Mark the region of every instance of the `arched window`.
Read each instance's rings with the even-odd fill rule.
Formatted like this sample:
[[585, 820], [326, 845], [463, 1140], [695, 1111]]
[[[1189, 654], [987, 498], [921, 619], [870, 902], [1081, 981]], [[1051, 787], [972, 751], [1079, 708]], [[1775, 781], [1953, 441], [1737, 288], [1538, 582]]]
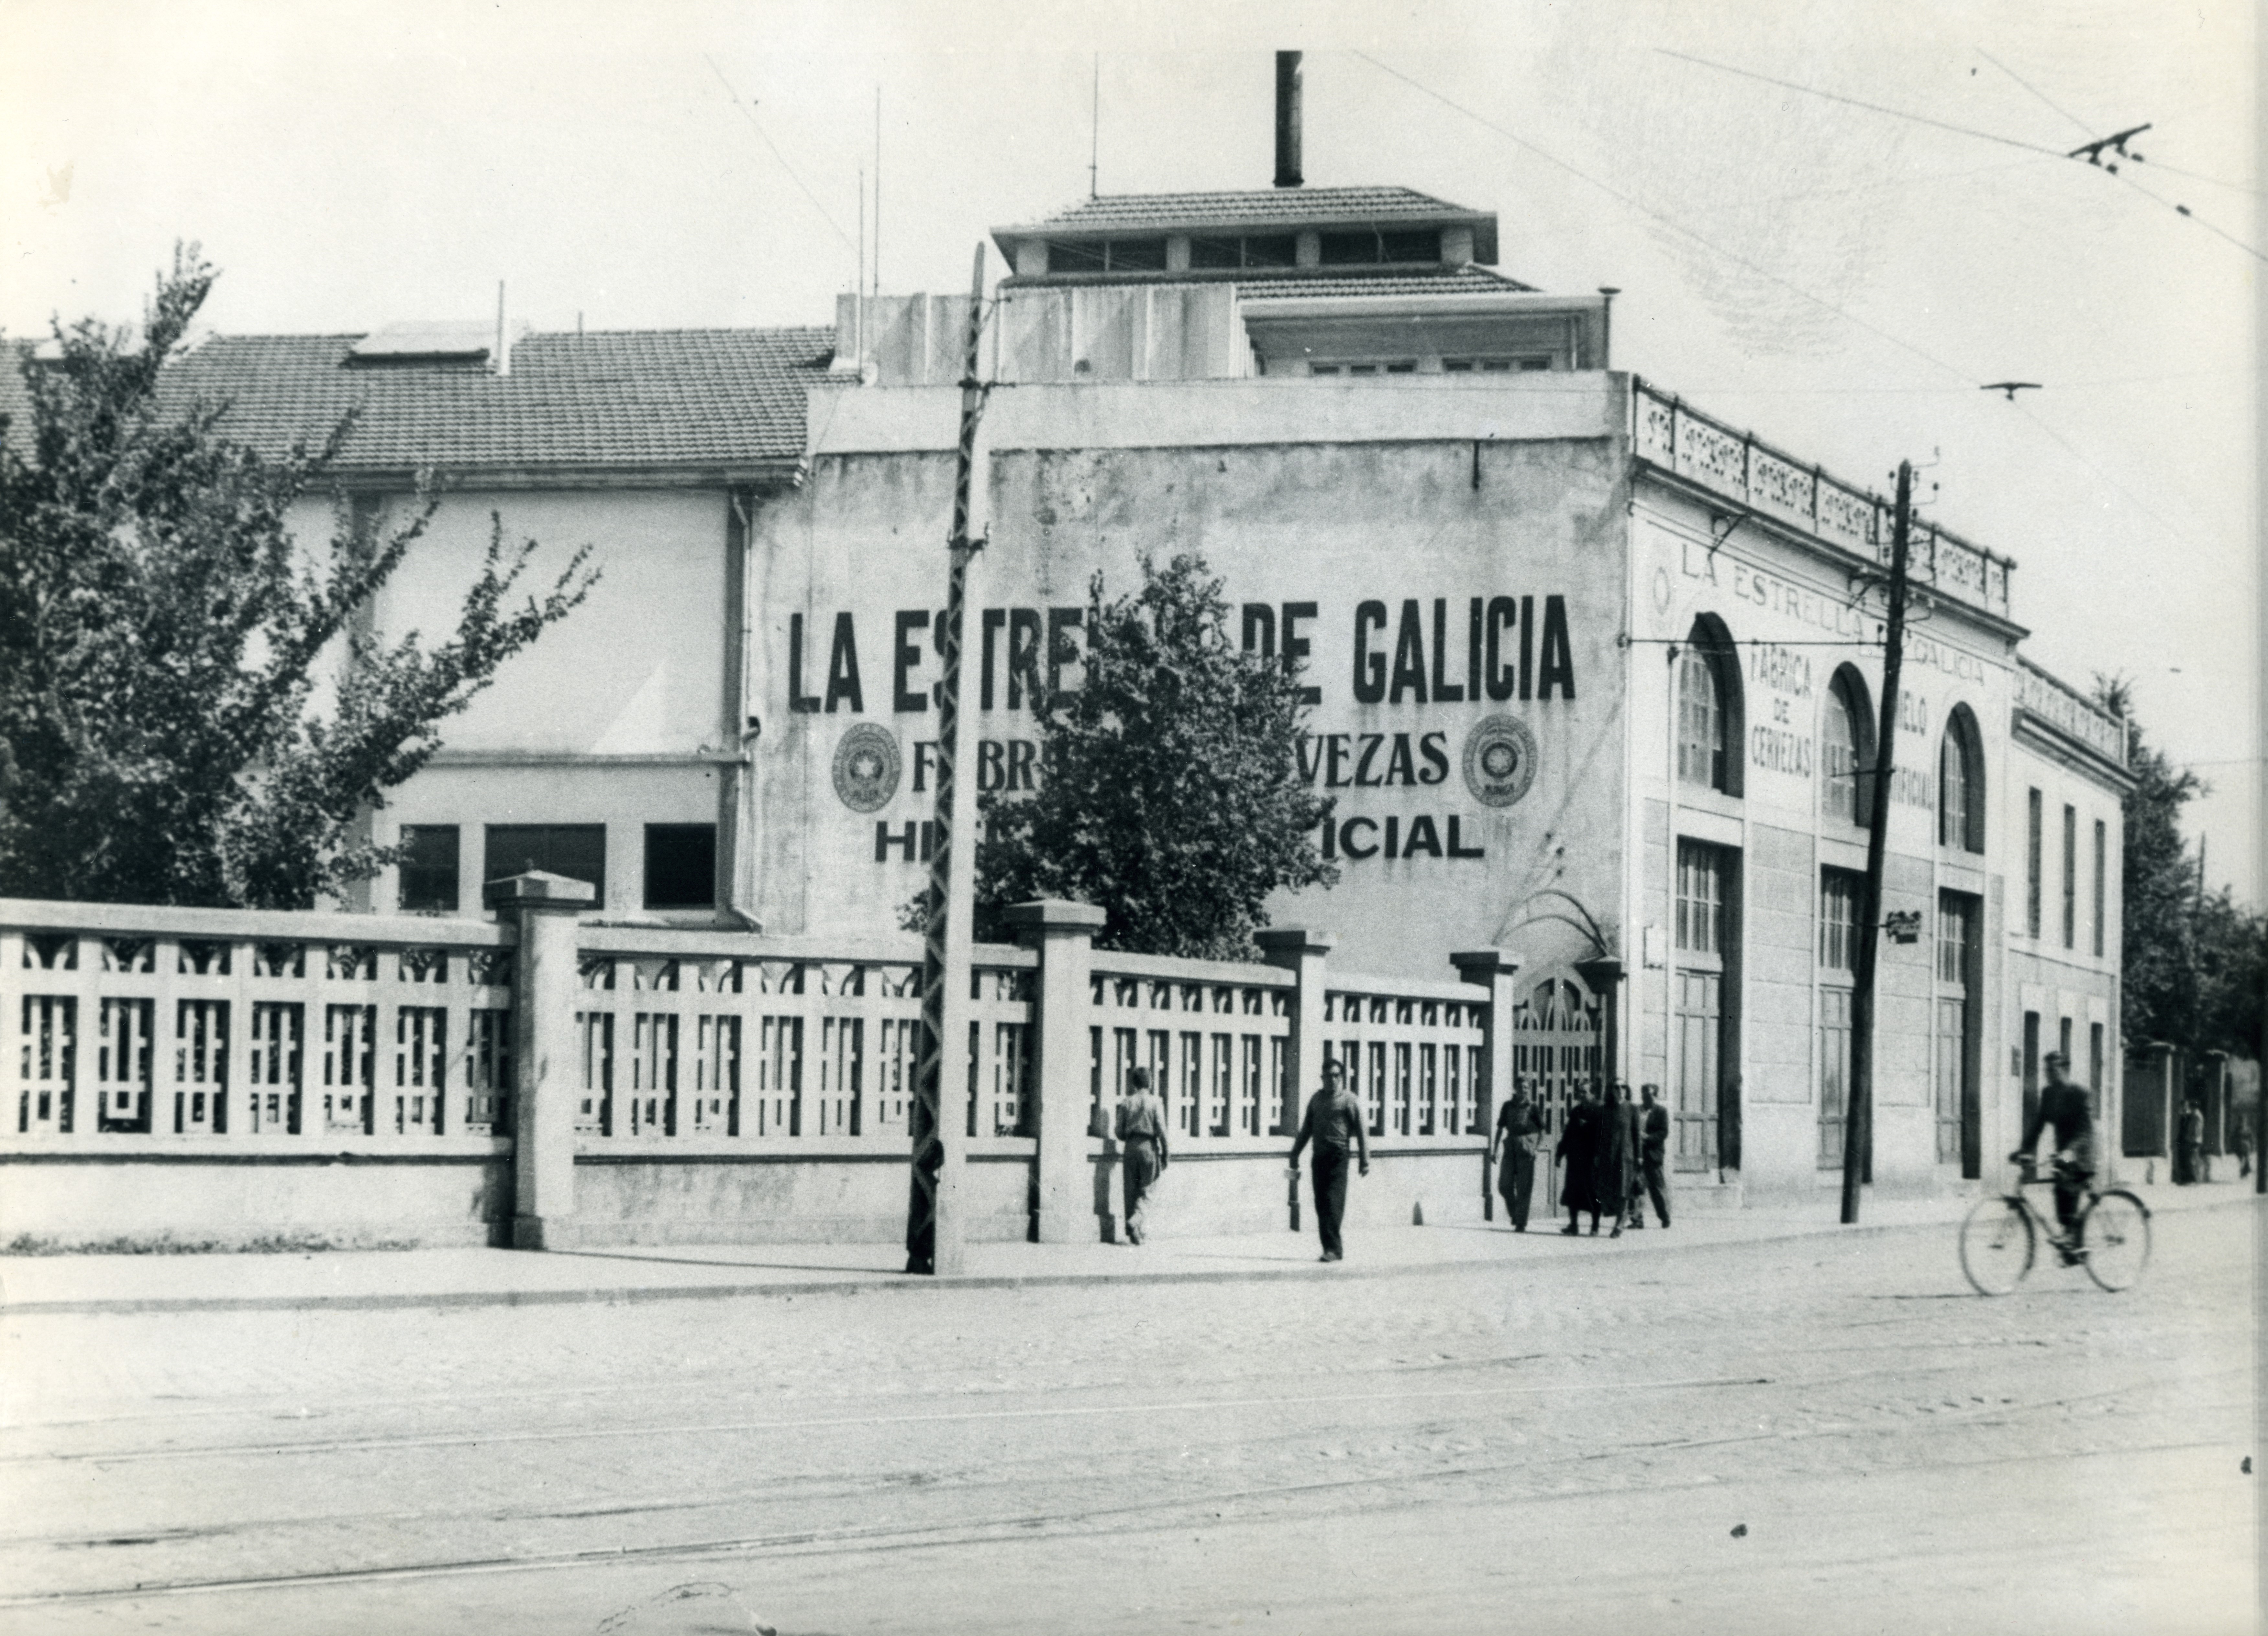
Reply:
[[1828, 820], [1865, 826], [1870, 821], [1869, 779], [1863, 770], [1871, 765], [1874, 733], [1864, 681], [1847, 665], [1838, 669], [1830, 682], [1822, 728], [1822, 769]]
[[1978, 853], [1984, 852], [1984, 794], [1981, 748], [1973, 716], [1965, 704], [1956, 706], [1948, 718], [1941, 745], [1939, 779], [1939, 842], [1941, 846]]
[[1705, 615], [1696, 622], [1677, 666], [1677, 770], [1680, 781], [1734, 796], [1742, 794], [1742, 707], [1734, 645], [1721, 622]]

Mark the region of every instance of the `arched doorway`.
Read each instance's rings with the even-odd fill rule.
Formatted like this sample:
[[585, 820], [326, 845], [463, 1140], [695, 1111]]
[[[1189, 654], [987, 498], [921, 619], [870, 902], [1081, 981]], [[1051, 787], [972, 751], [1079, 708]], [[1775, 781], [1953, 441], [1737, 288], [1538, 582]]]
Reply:
[[1601, 1018], [1598, 1002], [1579, 981], [1561, 974], [1545, 977], [1521, 998], [1513, 1009], [1513, 1070], [1516, 1083], [1525, 1080], [1543, 1110], [1545, 1140], [1538, 1157], [1537, 1204], [1543, 1213], [1556, 1213], [1559, 1198], [1558, 1176], [1550, 1157], [1578, 1088], [1595, 1082], [1601, 1069]]

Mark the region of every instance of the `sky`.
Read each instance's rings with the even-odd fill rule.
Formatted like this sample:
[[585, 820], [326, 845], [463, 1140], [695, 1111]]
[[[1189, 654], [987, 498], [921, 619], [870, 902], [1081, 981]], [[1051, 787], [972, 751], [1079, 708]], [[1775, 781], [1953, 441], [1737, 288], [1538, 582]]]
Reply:
[[[355, 332], [398, 320], [492, 320], [501, 280], [513, 321], [541, 328], [827, 323], [868, 247], [883, 291], [966, 290], [971, 249], [991, 226], [1035, 220], [1086, 195], [1091, 161], [1103, 193], [1267, 186], [1271, 173], [1273, 49], [1303, 49], [1308, 184], [1400, 183], [1501, 216], [1501, 270], [1554, 291], [1616, 286], [1613, 361], [1808, 460], [1886, 492], [1898, 460], [1915, 461], [1932, 516], [2019, 563], [2013, 598], [2029, 656], [2073, 683], [2126, 674], [2145, 733], [2213, 786], [2188, 819], [2207, 838], [2209, 881], [2263, 902], [2259, 283], [2264, 244], [2254, 8], [2235, 0], [1622, 0], [1210, 4], [688, 3], [653, 0], [255, 4], [249, 0], [0, 0], [0, 330], [39, 334], [53, 314], [130, 321], [177, 240], [196, 240], [224, 274], [204, 316], [224, 333]], [[2117, 174], [2062, 156], [2078, 144], [2147, 122]], [[1984, 382], [2038, 381], [2013, 403]]]

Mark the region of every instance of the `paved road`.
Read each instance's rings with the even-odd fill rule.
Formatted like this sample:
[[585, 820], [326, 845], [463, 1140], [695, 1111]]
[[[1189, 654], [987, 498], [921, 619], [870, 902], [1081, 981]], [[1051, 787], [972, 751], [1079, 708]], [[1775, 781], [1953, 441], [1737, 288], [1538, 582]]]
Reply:
[[0, 1448], [0, 1632], [787, 1632], [1622, 1630], [1684, 1632], [2229, 1632], [2254, 1628], [2259, 1514], [2254, 1448], [2255, 1207], [2161, 1215], [2149, 1279], [2117, 1298], [2052, 1269], [2004, 1301], [1968, 1295], [1944, 1228], [1621, 1256], [1586, 1242], [1558, 1258], [1397, 1280], [917, 1292], [596, 1308], [13, 1318]]

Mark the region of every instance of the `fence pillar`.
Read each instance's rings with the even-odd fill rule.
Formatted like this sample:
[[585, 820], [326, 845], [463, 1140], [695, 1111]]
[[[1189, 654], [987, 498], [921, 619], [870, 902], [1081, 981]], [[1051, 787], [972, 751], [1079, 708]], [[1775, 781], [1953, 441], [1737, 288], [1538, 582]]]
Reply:
[[1326, 1018], [1326, 957], [1336, 940], [1332, 935], [1297, 925], [1263, 928], [1254, 933], [1268, 963], [1292, 971], [1297, 980], [1291, 999], [1291, 1015], [1278, 1133], [1288, 1139], [1297, 1135], [1307, 1095], [1322, 1087], [1322, 1067], [1328, 1053]]
[[580, 1094], [580, 1052], [574, 1014], [579, 973], [575, 914], [594, 906], [591, 884], [539, 870], [487, 882], [483, 902], [517, 922], [519, 937], [513, 964], [513, 1249], [558, 1248], [573, 1212], [576, 1105]]
[[[1480, 1133], [1492, 1144], [1498, 1102], [1507, 1096], [1513, 1084], [1515, 983], [1521, 962], [1507, 948], [1491, 948], [1454, 953], [1449, 957], [1462, 980], [1487, 989], [1484, 1059], [1485, 1073], [1480, 1102]], [[1484, 1219], [1493, 1220], [1494, 1189], [1491, 1185], [1488, 1161], [1484, 1157], [1480, 1167]], [[1549, 1192], [1548, 1166], [1544, 1191]]]
[[1036, 1129], [1036, 1237], [1042, 1243], [1092, 1242], [1097, 1237], [1088, 1146], [1091, 1111], [1090, 1055], [1092, 938], [1108, 919], [1103, 910], [1076, 902], [1049, 899], [1010, 905], [1005, 917], [1039, 956], [1033, 1063], [1033, 1109]]

